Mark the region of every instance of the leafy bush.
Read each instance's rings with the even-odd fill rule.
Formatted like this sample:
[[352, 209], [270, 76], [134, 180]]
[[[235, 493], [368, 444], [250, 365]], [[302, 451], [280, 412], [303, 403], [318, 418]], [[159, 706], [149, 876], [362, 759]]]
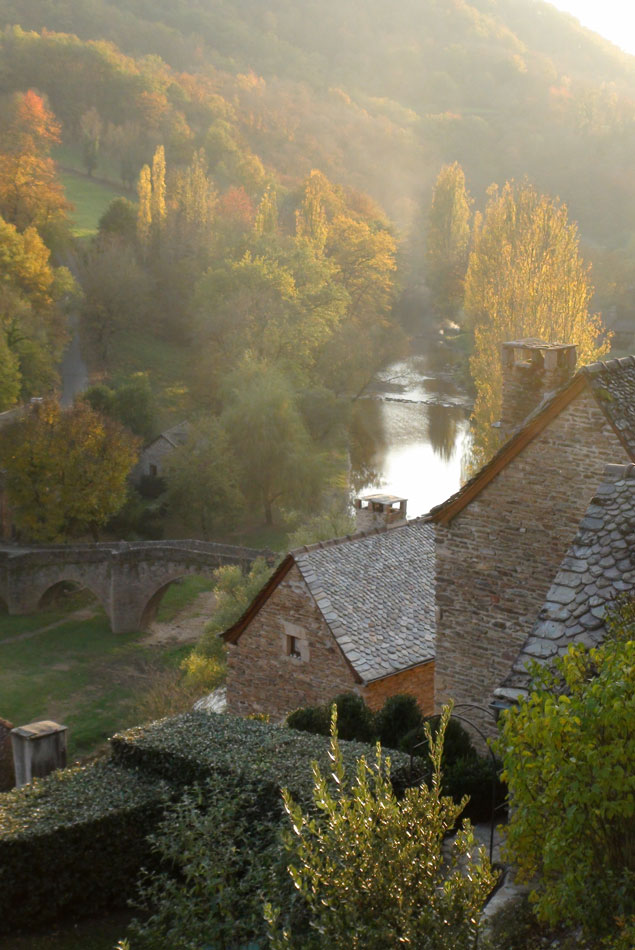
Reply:
[[325, 704], [324, 706], [311, 706], [303, 707], [294, 711], [287, 716], [286, 723], [291, 729], [325, 736], [329, 734], [330, 722], [329, 717], [328, 708]]
[[[340, 737], [344, 740], [355, 740], [361, 742], [375, 742], [377, 733], [374, 714], [359, 695], [355, 693], [343, 693], [335, 697], [332, 703], [336, 706]], [[330, 722], [330, 707], [328, 711]]]
[[164, 782], [122, 769], [109, 762], [97, 762], [85, 767], [63, 770], [0, 796], [0, 933], [34, 922], [39, 926], [64, 914], [88, 915], [110, 907], [124, 906], [139, 868], [151, 855], [145, 838], [156, 826], [164, 810], [169, 790]]
[[[284, 818], [281, 786], [291, 787], [299, 800], [310, 805], [312, 788], [311, 767], [316, 759], [324, 770], [331, 768], [328, 740], [260, 722], [207, 714], [192, 714], [137, 730], [115, 739], [115, 754], [127, 762], [139, 762], [163, 774], [189, 781], [195, 776], [201, 785], [186, 790], [183, 799], [169, 811], [152, 843], [155, 855], [161, 859], [161, 868], [143, 877], [138, 900], [146, 916], [133, 927], [132, 950], [169, 946], [171, 950], [197, 950], [206, 945], [228, 949], [262, 946], [266, 937], [261, 900], [264, 890], [284, 898], [286, 908], [295, 906], [294, 888], [287, 874], [279, 834]], [[355, 743], [341, 743], [341, 754], [351, 770], [368, 747]], [[404, 766], [408, 760], [398, 755], [394, 767]]]
[[600, 648], [589, 650], [577, 644], [552, 669], [535, 668], [534, 690], [528, 698], [504, 713], [498, 750], [503, 759], [513, 807], [507, 833], [507, 855], [518, 867], [521, 879], [530, 880], [539, 875], [533, 894], [538, 918], [552, 924], [561, 923], [582, 925], [588, 933], [609, 933], [615, 929], [615, 919], [635, 914], [635, 659], [634, 618], [621, 616], [614, 633]]
[[[460, 759], [473, 758], [477, 756], [470, 735], [457, 719], [451, 718], [447, 724], [444, 743], [442, 767], [445, 768]], [[426, 759], [428, 758], [427, 740], [425, 728], [422, 724], [406, 733], [400, 743], [399, 748], [409, 753], [413, 752]], [[440, 716], [429, 717], [430, 730], [432, 738], [436, 738], [440, 725]]]
[[279, 833], [283, 815], [283, 804], [279, 791], [269, 786], [252, 785], [238, 774], [232, 778], [214, 776], [204, 786], [188, 791], [181, 801], [169, 810], [157, 833], [151, 839], [153, 851], [161, 860], [161, 870], [142, 875], [136, 904], [145, 914], [131, 924], [130, 933], [134, 950], [148, 950], [168, 946], [173, 950], [198, 950], [202, 947], [242, 948], [263, 946], [265, 938], [265, 924], [262, 911], [262, 893], [276, 881], [276, 892], [292, 901], [292, 885], [287, 876], [285, 881], [282, 848]]
[[476, 847], [469, 823], [455, 836], [449, 866], [442, 853], [443, 838], [453, 827], [462, 808], [441, 795], [441, 759], [444, 733], [449, 710], [445, 711], [436, 741], [430, 740], [433, 777], [430, 785], [408, 790], [400, 803], [394, 795], [379, 745], [372, 768], [363, 756], [357, 764], [355, 786], [350, 790], [333, 720], [331, 751], [333, 784], [328, 782], [317, 765], [314, 769], [313, 811], [307, 814], [286, 789], [283, 797], [293, 831], [285, 835], [285, 845], [290, 862], [288, 871], [309, 915], [309, 928], [297, 924], [278, 908], [266, 907], [273, 950], [293, 948], [386, 950], [399, 945], [415, 946], [421, 950], [467, 950], [476, 946], [479, 913], [495, 879], [483, 848]]
[[400, 748], [400, 744], [407, 735], [420, 728], [423, 720], [422, 714], [414, 695], [400, 694], [388, 698], [376, 718], [379, 738], [383, 746], [394, 749]]

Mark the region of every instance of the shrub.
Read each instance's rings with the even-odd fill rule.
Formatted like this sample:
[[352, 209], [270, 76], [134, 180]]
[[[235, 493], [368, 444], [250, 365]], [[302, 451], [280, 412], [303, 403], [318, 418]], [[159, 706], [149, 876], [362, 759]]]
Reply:
[[357, 764], [355, 786], [350, 790], [333, 720], [331, 751], [333, 784], [328, 783], [318, 766], [314, 766], [313, 814], [306, 814], [286, 789], [283, 797], [293, 830], [285, 835], [290, 875], [310, 917], [310, 928], [302, 928], [268, 905], [266, 912], [270, 930], [270, 943], [274, 950], [316, 948], [382, 950], [400, 945], [415, 946], [421, 950], [467, 950], [476, 946], [479, 913], [495, 879], [484, 850], [476, 845], [468, 822], [455, 837], [449, 867], [441, 851], [444, 837], [453, 827], [462, 807], [441, 796], [441, 762], [443, 735], [449, 710], [445, 711], [436, 741], [431, 739], [432, 785], [409, 790], [398, 803], [386, 774], [387, 763], [378, 746], [375, 764], [370, 767], [363, 756]]
[[169, 790], [165, 783], [102, 761], [83, 767], [58, 771], [47, 777], [0, 796], [0, 931], [8, 931], [29, 924], [41, 925], [65, 914], [88, 915], [110, 907], [124, 906], [139, 868], [151, 856], [145, 837], [155, 828], [164, 809]]
[[333, 704], [337, 707], [340, 737], [345, 740], [364, 742], [374, 742], [377, 736], [377, 729], [374, 714], [357, 693], [343, 693], [335, 697], [331, 702], [321, 706], [302, 707], [288, 715], [286, 723], [292, 729], [328, 736], [330, 731], [331, 711]]
[[329, 715], [327, 706], [307, 706], [296, 710], [288, 715], [286, 723], [290, 728], [298, 731], [302, 731], [325, 736], [329, 734]]
[[376, 719], [380, 741], [384, 747], [397, 749], [406, 736], [421, 727], [423, 717], [416, 700], [412, 695], [402, 694], [390, 697], [386, 700], [381, 710], [377, 715]]
[[[279, 833], [284, 817], [281, 787], [286, 785], [300, 801], [310, 805], [312, 792], [311, 763], [317, 759], [324, 770], [331, 768], [328, 740], [260, 722], [218, 715], [192, 714], [132, 731], [114, 740], [116, 757], [130, 763], [137, 762], [160, 773], [189, 783], [195, 778], [201, 785], [186, 790], [182, 801], [170, 810], [153, 840], [154, 854], [162, 860], [161, 868], [142, 878], [139, 899], [147, 919], [134, 923], [132, 949], [168, 947], [172, 950], [198, 950], [207, 945], [231, 950], [262, 946], [266, 938], [261, 899], [264, 889], [283, 897], [286, 908], [295, 905], [294, 889], [286, 871]], [[340, 752], [350, 769], [369, 747], [343, 741]], [[406, 757], [396, 756], [396, 766], [405, 765]]]
[[[340, 737], [344, 740], [355, 740], [361, 742], [374, 742], [377, 734], [374, 714], [359, 695], [355, 693], [343, 693], [335, 697], [332, 703], [336, 706]], [[329, 721], [330, 719], [330, 707], [329, 709]]]
[[635, 656], [632, 620], [618, 622], [617, 635], [609, 637], [602, 647], [588, 651], [581, 645], [572, 646], [553, 669], [535, 668], [534, 690], [527, 699], [504, 713], [498, 751], [502, 755], [513, 806], [507, 833], [507, 855], [518, 867], [521, 879], [530, 880], [539, 875], [532, 897], [540, 920], [583, 926], [587, 932], [601, 934], [615, 929], [615, 920], [635, 913]]
[[161, 861], [161, 871], [143, 874], [135, 904], [145, 914], [130, 925], [133, 950], [149, 950], [169, 946], [171, 950], [198, 950], [202, 947], [241, 948], [262, 946], [266, 936], [262, 908], [262, 895], [275, 877], [277, 893], [284, 891], [287, 901], [293, 898], [291, 882], [283, 876], [283, 853], [279, 833], [283, 815], [282, 801], [278, 788], [251, 784], [238, 774], [232, 778], [215, 776], [199, 788], [188, 791], [181, 801], [169, 810], [157, 833], [151, 837], [152, 850]]

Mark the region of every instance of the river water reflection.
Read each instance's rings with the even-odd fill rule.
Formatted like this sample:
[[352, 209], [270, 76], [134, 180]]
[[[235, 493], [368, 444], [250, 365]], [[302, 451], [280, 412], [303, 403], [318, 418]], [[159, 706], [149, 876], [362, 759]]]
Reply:
[[356, 495], [379, 490], [408, 498], [408, 517], [421, 515], [456, 491], [462, 483], [463, 462], [469, 447], [469, 399], [457, 386], [451, 375], [433, 369], [431, 359], [425, 354], [411, 356], [386, 367], [376, 378], [365, 397], [357, 401], [353, 411], [351, 442], [351, 487]]

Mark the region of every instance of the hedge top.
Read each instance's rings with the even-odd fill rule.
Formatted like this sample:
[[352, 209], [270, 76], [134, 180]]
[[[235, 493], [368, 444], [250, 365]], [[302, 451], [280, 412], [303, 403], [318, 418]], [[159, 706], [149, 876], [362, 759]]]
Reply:
[[[230, 776], [242, 775], [246, 782], [287, 787], [295, 796], [310, 797], [313, 786], [311, 763], [316, 760], [325, 774], [331, 772], [328, 737], [298, 732], [283, 726], [214, 713], [192, 712], [129, 730], [112, 738], [113, 759], [120, 765], [130, 764], [150, 771], [161, 777], [180, 784], [202, 781], [213, 773]], [[341, 742], [346, 769], [354, 776], [357, 759], [364, 754], [369, 762], [374, 760], [374, 748], [358, 742]], [[392, 772], [408, 767], [409, 757], [395, 752], [391, 757]]]
[[0, 795], [0, 836], [4, 841], [21, 837], [37, 836], [56, 831], [62, 826], [78, 825], [100, 819], [118, 810], [138, 807], [143, 804], [167, 799], [170, 789], [165, 782], [152, 775], [141, 775], [135, 770], [122, 768], [110, 761], [101, 760], [84, 766], [55, 771], [43, 779], [38, 779], [22, 787]]

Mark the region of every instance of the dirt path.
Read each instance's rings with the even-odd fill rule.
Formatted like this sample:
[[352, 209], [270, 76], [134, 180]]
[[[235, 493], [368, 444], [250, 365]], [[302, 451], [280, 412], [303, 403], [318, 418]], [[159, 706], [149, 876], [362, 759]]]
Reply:
[[171, 620], [166, 622], [153, 621], [140, 645], [160, 646], [170, 643], [185, 643], [194, 642], [200, 638], [213, 613], [215, 605], [215, 597], [213, 592], [208, 591], [202, 593]]

